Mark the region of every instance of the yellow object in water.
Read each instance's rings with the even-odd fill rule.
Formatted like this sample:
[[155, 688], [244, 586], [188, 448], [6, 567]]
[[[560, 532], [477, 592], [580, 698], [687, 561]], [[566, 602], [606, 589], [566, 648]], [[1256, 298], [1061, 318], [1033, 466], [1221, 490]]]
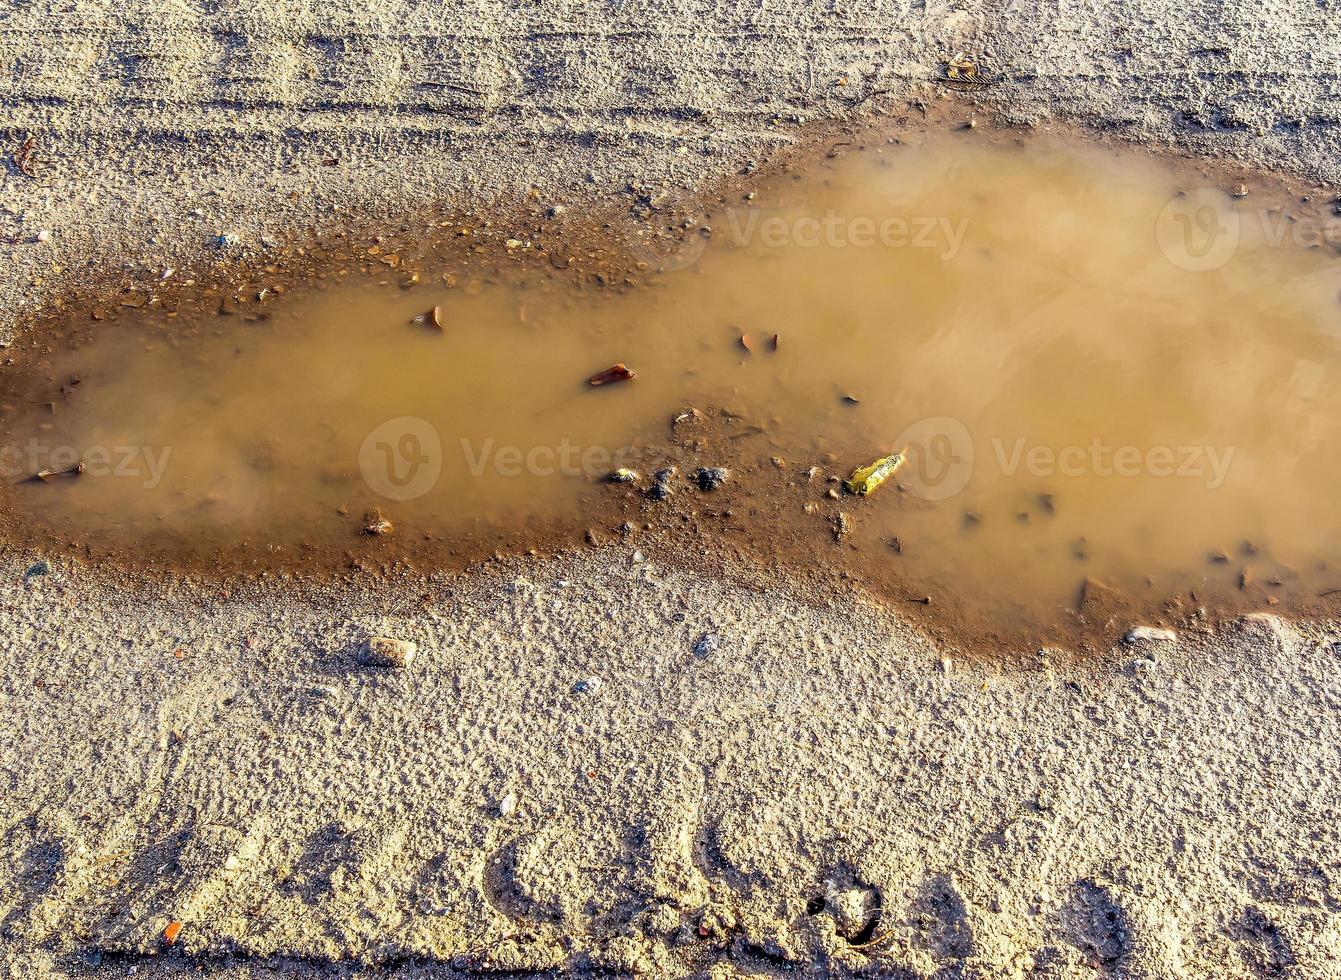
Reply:
[[906, 455], [902, 451], [879, 459], [868, 465], [855, 469], [845, 484], [848, 491], [860, 495], [868, 495], [889, 479], [905, 463]]

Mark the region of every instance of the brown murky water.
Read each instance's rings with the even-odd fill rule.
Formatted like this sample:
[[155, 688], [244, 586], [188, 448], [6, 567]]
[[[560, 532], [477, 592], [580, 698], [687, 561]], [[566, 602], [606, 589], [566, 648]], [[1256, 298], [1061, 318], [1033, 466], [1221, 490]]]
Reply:
[[[1172, 600], [1303, 609], [1341, 582], [1341, 514], [1331, 495], [1341, 479], [1341, 417], [1331, 396], [1341, 384], [1341, 262], [1328, 241], [1253, 200], [1196, 188], [1160, 165], [1093, 148], [1035, 142], [1021, 148], [948, 135], [923, 145], [856, 152], [715, 213], [707, 230], [633, 288], [584, 289], [538, 273], [402, 291], [365, 278], [271, 305], [263, 322], [221, 317], [147, 330], [131, 316], [97, 326], [94, 341], [45, 359], [46, 394], [17, 390], [5, 415], [5, 464], [21, 529], [92, 549], [219, 560], [223, 554], [301, 560], [403, 546], [461, 553], [549, 528], [711, 517], [759, 554], [817, 555], [902, 595], [935, 595], [937, 608], [1036, 638], [1084, 613], [1083, 583], [1100, 607], [1156, 615]], [[896, 483], [867, 498], [831, 495], [831, 478], [892, 450], [911, 455]], [[648, 499], [651, 472], [673, 460], [681, 466], [671, 501]], [[618, 361], [637, 371], [636, 381], [591, 388], [584, 379]], [[731, 467], [727, 484], [705, 493], [689, 480], [696, 465]], [[20, 478], [79, 459], [84, 475], [20, 483]], [[601, 478], [621, 464], [641, 472], [635, 486], [605, 486]], [[375, 508], [395, 529], [383, 536], [364, 534]], [[443, 329], [409, 321], [441, 304]], [[693, 405], [706, 417], [669, 422]]]

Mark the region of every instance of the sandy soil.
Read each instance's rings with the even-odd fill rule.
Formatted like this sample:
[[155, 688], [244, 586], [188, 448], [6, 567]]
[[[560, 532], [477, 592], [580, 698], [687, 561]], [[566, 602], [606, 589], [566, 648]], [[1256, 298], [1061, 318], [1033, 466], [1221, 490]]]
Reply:
[[[1334, 976], [1339, 952], [1336, 653], [1327, 633], [1253, 617], [1222, 633], [1120, 652], [1096, 667], [1051, 652], [1027, 671], [1004, 673], [946, 660], [884, 611], [844, 595], [762, 595], [666, 570], [622, 547], [543, 564], [511, 563], [456, 581], [373, 580], [356, 589], [297, 595], [283, 580], [225, 597], [187, 581], [168, 594], [142, 595], [70, 564], [2, 586], [6, 641], [0, 656], [7, 712], [3, 925], [11, 964], [69, 970], [67, 951], [113, 975], [152, 961], [170, 920], [185, 924], [164, 969], [198, 962], [319, 972], [346, 958], [393, 964], [406, 976], [433, 972], [422, 962], [473, 970], [599, 969], [651, 975], [794, 969], [818, 975], [875, 969], [883, 975], [1211, 977], [1265, 975], [1291, 964], [1300, 976]], [[419, 655], [404, 672], [359, 667], [355, 651], [370, 632], [416, 641]], [[715, 653], [694, 655], [704, 631], [722, 638]]]
[[[17, 977], [166, 975], [201, 969], [218, 976], [442, 975], [489, 971], [1025, 977], [1341, 977], [1335, 629], [1258, 618], [1080, 665], [1060, 650], [1009, 673], [947, 660], [910, 628], [848, 590], [761, 593], [635, 559], [632, 546], [509, 563], [451, 580], [363, 577], [318, 591], [276, 578], [230, 594], [203, 580], [148, 591], [114, 570], [14, 552], [0, 560], [0, 972]], [[790, 143], [816, 118], [906, 110], [910, 102], [973, 98], [1034, 125], [1063, 114], [1137, 138], [1338, 180], [1338, 47], [1335, 3], [950, 4], [559, 4], [522, 10], [502, 4], [109, 5], [83, 0], [10, 6], [0, 13], [6, 136], [16, 149], [32, 133], [36, 165], [3, 177], [8, 318], [115, 262], [130, 276], [249, 255], [346, 215], [401, 217], [430, 201], [507, 202], [538, 185], [541, 201], [596, 205], [622, 201], [630, 181], [687, 191]], [[983, 54], [1007, 81], [976, 94], [949, 93], [926, 81], [960, 47]], [[418, 642], [418, 658], [404, 671], [359, 667], [355, 650], [373, 632]], [[705, 631], [722, 638], [706, 658], [692, 652]]]

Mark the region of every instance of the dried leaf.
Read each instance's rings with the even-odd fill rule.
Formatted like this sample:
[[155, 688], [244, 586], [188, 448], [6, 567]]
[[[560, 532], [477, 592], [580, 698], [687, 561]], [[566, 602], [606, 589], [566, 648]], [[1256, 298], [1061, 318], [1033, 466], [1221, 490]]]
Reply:
[[43, 469], [36, 474], [37, 478], [45, 482], [49, 481], [56, 477], [63, 476], [76, 476], [85, 472], [85, 464], [81, 461], [71, 466], [59, 469]]
[[950, 87], [967, 89], [993, 85], [1000, 81], [999, 77], [991, 77], [983, 72], [978, 64], [964, 52], [960, 52], [954, 57], [945, 62], [943, 76], [938, 80]]
[[30, 179], [36, 179], [39, 160], [36, 151], [36, 138], [30, 134], [14, 152], [11, 158], [17, 170], [24, 176]]

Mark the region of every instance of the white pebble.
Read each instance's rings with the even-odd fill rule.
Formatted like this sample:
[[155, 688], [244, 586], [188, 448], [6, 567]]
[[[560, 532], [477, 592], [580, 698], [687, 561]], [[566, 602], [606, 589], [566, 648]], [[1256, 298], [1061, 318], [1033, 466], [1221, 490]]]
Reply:
[[357, 661], [364, 666], [385, 667], [409, 667], [417, 651], [417, 646], [414, 642], [385, 637], [371, 637], [360, 648]]
[[1128, 630], [1123, 637], [1123, 643], [1129, 645], [1144, 641], [1153, 642], [1171, 642], [1177, 639], [1175, 632], [1169, 629], [1144, 626], [1137, 626]]

